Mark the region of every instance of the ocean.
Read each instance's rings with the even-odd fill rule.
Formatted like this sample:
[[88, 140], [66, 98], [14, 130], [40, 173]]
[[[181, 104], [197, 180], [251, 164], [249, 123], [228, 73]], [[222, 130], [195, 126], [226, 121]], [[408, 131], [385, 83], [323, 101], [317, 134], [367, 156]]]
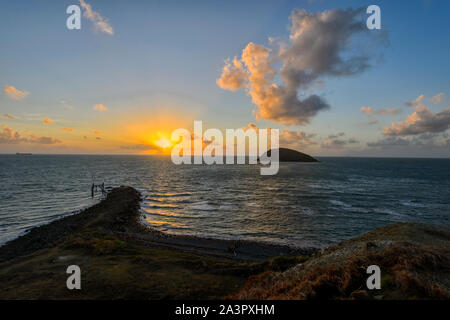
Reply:
[[190, 235], [228, 239], [252, 240], [296, 246], [322, 247], [356, 236], [380, 226], [402, 221], [413, 221], [450, 226], [450, 159], [354, 158], [319, 157], [320, 163], [281, 163], [279, 173], [274, 176], [260, 176], [259, 165], [174, 165], [167, 156], [57, 155], [0, 155], [0, 245], [34, 227], [44, 224], [92, 205], [100, 200], [100, 193], [91, 199], [91, 182], [111, 187], [129, 185], [140, 191], [143, 196], [141, 221], [158, 230], [173, 234]]

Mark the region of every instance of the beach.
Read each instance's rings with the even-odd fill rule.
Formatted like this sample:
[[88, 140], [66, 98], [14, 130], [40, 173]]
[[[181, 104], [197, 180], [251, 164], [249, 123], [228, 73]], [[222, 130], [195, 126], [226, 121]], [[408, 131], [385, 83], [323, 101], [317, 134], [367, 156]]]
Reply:
[[[141, 223], [141, 193], [130, 187], [120, 187], [114, 189], [99, 203], [81, 212], [33, 229], [24, 235], [0, 247], [0, 299], [221, 299], [225, 298], [250, 299], [297, 299], [322, 298], [326, 299], [389, 298], [449, 298], [450, 250], [450, 228], [411, 223], [400, 223], [378, 229], [361, 236], [324, 249], [291, 247], [260, 242], [225, 240], [189, 236], [171, 235], [149, 228]], [[355, 273], [355, 263], [362, 268], [372, 259], [390, 271], [384, 280], [393, 290], [375, 295], [355, 287], [357, 282], [362, 280], [365, 273], [360, 270]], [[66, 270], [69, 265], [79, 265], [82, 276], [82, 290], [68, 290], [66, 286]], [[339, 274], [334, 279], [342, 279], [327, 285], [337, 290], [323, 290], [323, 275], [329, 274], [331, 269]], [[400, 279], [407, 279], [410, 272], [418, 279], [415, 285], [426, 289], [417, 291], [403, 285]], [[308, 281], [308, 294], [298, 294], [298, 286]], [[353, 282], [348, 280], [349, 274], [358, 274]], [[401, 270], [402, 262], [413, 264]], [[426, 273], [414, 272], [418, 268]], [[431, 277], [428, 271], [433, 271], [435, 276]], [[280, 292], [279, 284], [285, 289]], [[396, 292], [393, 297], [389, 292]]]

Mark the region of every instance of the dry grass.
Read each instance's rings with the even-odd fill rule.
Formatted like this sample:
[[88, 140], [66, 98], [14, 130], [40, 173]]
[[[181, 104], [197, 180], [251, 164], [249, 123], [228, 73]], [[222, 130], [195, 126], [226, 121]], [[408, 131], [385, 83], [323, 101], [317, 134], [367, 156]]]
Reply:
[[[402, 241], [387, 243], [360, 242], [354, 240], [332, 248], [304, 263], [282, 273], [270, 271], [257, 275], [251, 276], [243, 289], [236, 295], [229, 297], [236, 299], [450, 299], [450, 247], [440, 246], [435, 248]], [[374, 264], [380, 267], [382, 275], [381, 290], [367, 290], [366, 281], [369, 276], [366, 272], [367, 267]]]

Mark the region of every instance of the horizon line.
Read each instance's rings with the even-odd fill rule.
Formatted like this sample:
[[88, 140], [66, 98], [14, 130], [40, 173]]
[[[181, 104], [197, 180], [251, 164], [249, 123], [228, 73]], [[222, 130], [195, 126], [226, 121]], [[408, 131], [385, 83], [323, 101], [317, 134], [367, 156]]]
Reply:
[[[0, 156], [9, 155], [22, 155], [26, 154], [33, 155], [64, 156], [161, 156], [170, 157], [170, 154], [147, 154], [125, 153], [98, 153], [100, 154], [92, 153], [34, 153], [30, 152], [4, 153], [0, 152]], [[313, 157], [322, 158], [362, 158], [385, 159], [445, 159], [450, 160], [450, 157], [442, 156], [444, 157], [432, 157], [410, 156], [362, 156], [340, 155], [320, 155]]]

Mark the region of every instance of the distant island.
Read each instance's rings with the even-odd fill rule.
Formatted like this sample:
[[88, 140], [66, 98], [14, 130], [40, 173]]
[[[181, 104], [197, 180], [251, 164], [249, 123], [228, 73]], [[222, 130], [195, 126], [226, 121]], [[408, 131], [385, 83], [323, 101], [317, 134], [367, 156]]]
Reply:
[[16, 153], [16, 155], [28, 156], [33, 154], [31, 153]]
[[[318, 160], [306, 154], [292, 149], [284, 148], [279, 148], [279, 161], [282, 162], [318, 162]], [[271, 156], [272, 149], [265, 154], [269, 157]]]

